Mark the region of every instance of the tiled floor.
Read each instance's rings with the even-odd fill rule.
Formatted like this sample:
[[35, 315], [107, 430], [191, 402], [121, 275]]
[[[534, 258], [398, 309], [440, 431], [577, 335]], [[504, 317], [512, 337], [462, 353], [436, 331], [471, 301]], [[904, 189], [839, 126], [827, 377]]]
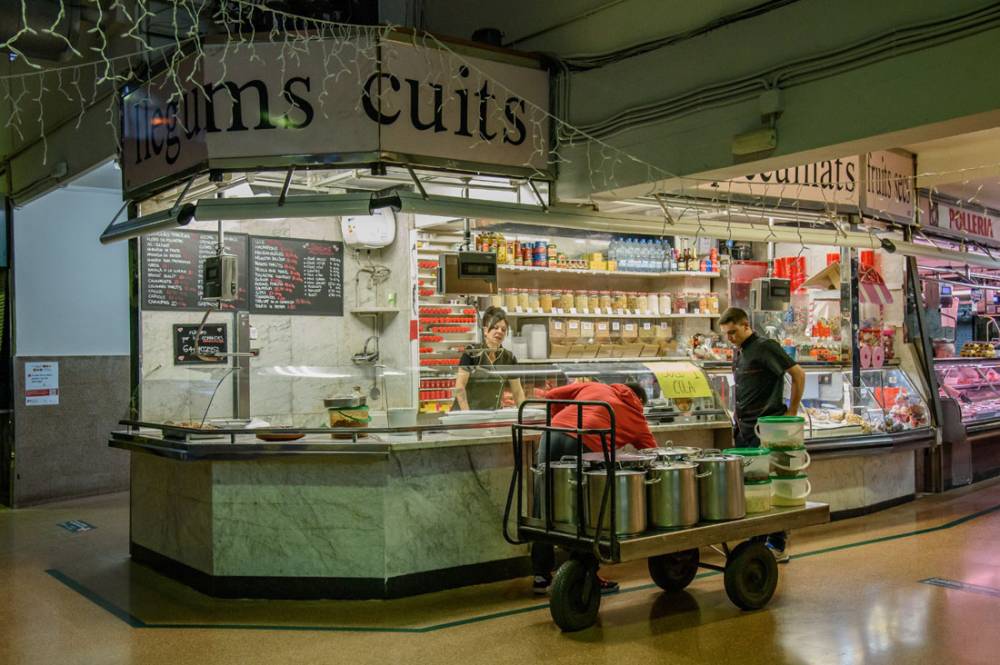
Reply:
[[[798, 557], [782, 570], [778, 594], [765, 610], [744, 614], [727, 600], [720, 575], [701, 576], [683, 593], [665, 595], [651, 585], [642, 562], [605, 570], [624, 585], [624, 592], [603, 599], [599, 625], [576, 634], [563, 634], [552, 624], [545, 602], [532, 597], [524, 579], [393, 601], [335, 602], [222, 601], [210, 599], [129, 562], [127, 555], [127, 495], [115, 495], [0, 513], [0, 665], [42, 664], [195, 663], [199, 665], [269, 663], [521, 663], [539, 661], [558, 663], [767, 663], [836, 664], [1000, 663], [1000, 480], [916, 501], [878, 514], [796, 532], [793, 545]], [[98, 528], [74, 534], [56, 525], [78, 518]], [[974, 586], [953, 589], [920, 582], [935, 577]]]

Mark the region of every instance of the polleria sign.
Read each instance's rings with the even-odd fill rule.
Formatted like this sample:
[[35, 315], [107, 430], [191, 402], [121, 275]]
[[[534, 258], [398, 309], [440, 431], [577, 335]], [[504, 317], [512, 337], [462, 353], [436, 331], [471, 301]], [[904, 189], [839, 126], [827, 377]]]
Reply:
[[222, 168], [249, 168], [295, 164], [360, 164], [383, 161], [461, 168], [464, 164], [479, 171], [548, 173], [548, 73], [538, 67], [467, 56], [427, 46], [382, 40], [377, 50], [370, 40], [337, 44], [339, 61], [351, 65], [335, 73], [318, 40], [296, 47], [316, 50], [290, 58], [283, 44], [206, 48], [205, 58], [184, 61], [174, 76], [161, 76], [139, 89], [127, 91], [122, 100], [122, 162], [125, 195], [161, 188], [184, 174], [206, 168], [209, 162]]

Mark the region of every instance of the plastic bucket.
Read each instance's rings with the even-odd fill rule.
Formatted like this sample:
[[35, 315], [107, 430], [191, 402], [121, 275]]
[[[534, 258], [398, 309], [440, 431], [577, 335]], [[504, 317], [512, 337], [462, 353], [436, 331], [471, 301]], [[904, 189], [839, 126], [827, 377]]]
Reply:
[[804, 444], [804, 418], [796, 416], [767, 416], [759, 419], [755, 428], [755, 432], [761, 441], [761, 445], [771, 449], [801, 448]]
[[756, 448], [735, 448], [724, 451], [730, 454], [738, 455], [744, 458], [744, 466], [743, 473], [745, 481], [765, 481], [769, 479], [771, 463], [770, 454], [770, 449], [761, 447]]
[[777, 476], [794, 476], [807, 469], [811, 462], [810, 456], [806, 448], [804, 447], [782, 449], [770, 451], [770, 460], [771, 468]]
[[745, 481], [745, 488], [746, 514], [769, 512], [772, 507], [772, 481], [769, 479], [757, 481]]
[[804, 505], [811, 492], [811, 484], [806, 474], [799, 474], [794, 476], [783, 477], [777, 476], [772, 476], [772, 503], [776, 506], [797, 506]]

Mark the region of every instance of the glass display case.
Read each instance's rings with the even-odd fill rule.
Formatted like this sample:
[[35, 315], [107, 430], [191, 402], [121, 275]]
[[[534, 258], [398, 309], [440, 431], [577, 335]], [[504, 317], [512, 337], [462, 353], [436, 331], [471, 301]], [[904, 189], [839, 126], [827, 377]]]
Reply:
[[960, 407], [963, 423], [980, 423], [993, 420], [1000, 420], [1000, 358], [936, 358], [933, 363], [941, 397], [952, 397]]
[[[900, 368], [886, 368], [861, 371], [861, 387], [852, 387], [850, 368], [841, 366], [831, 367], [805, 365], [806, 384], [802, 400], [802, 414], [806, 419], [806, 439], [819, 439], [864, 436], [882, 433], [890, 434], [929, 427], [929, 413], [926, 403], [907, 375]], [[732, 415], [734, 382], [730, 369], [714, 369], [709, 372], [711, 383], [728, 414]], [[790, 393], [790, 380], [786, 375], [785, 395], [786, 401]]]

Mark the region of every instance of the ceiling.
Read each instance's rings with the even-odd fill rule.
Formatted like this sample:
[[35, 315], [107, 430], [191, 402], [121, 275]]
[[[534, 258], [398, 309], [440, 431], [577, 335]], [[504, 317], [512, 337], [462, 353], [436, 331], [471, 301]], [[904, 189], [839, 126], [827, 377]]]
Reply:
[[902, 146], [906, 150], [917, 154], [917, 187], [924, 188], [975, 204], [1000, 209], [1000, 127], [947, 138]]

